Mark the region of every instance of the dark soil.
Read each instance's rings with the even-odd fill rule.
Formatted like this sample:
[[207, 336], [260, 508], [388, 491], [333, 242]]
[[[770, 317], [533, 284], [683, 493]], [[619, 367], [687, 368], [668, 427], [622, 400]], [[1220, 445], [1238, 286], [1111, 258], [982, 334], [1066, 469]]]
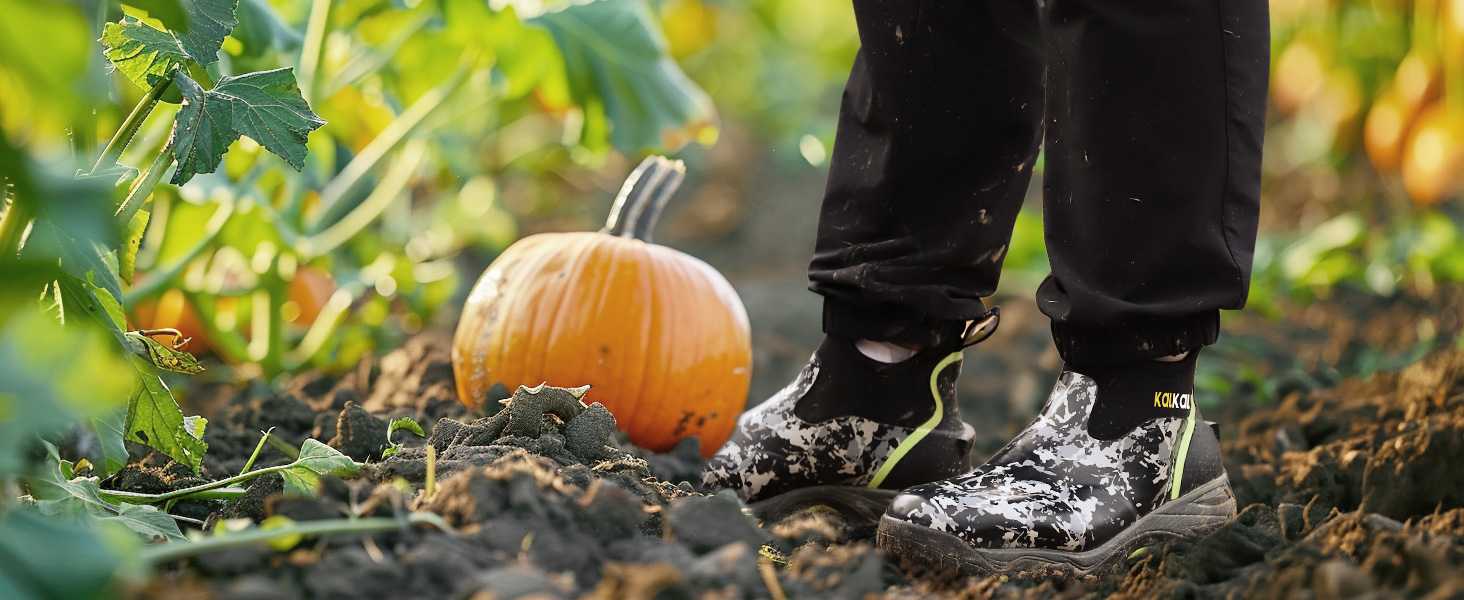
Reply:
[[[293, 447], [311, 435], [368, 464], [360, 477], [347, 481], [327, 478], [318, 499], [286, 498], [276, 476], [254, 480], [247, 495], [233, 502], [194, 503], [190, 517], [259, 520], [278, 514], [301, 520], [430, 511], [442, 515], [454, 531], [414, 528], [376, 535], [309, 540], [284, 553], [262, 548], [217, 553], [172, 565], [138, 593], [139, 597], [292, 598], [590, 598], [915, 597], [1175, 596], [1350, 597], [1370, 594], [1444, 598], [1464, 595], [1464, 459], [1464, 351], [1442, 352], [1400, 371], [1288, 395], [1280, 404], [1225, 423], [1222, 435], [1227, 466], [1243, 509], [1238, 519], [1206, 539], [1147, 548], [1101, 576], [1078, 580], [1020, 573], [963, 579], [889, 561], [838, 514], [813, 509], [770, 523], [760, 523], [732, 496], [698, 494], [691, 487], [701, 460], [692, 442], [661, 456], [640, 451], [613, 434], [609, 413], [593, 403], [587, 410], [561, 390], [546, 389], [530, 401], [521, 390], [505, 410], [490, 402], [491, 414], [473, 414], [456, 401], [445, 337], [427, 335], [342, 377], [303, 374], [271, 393], [261, 386], [212, 391], [205, 474], [213, 479], [237, 473], [265, 428]], [[135, 464], [108, 485], [148, 492], [198, 483], [188, 473], [150, 458]], [[426, 440], [398, 432], [406, 448], [384, 460], [386, 421], [412, 415], [431, 433]], [[267, 447], [257, 465], [279, 464], [290, 460], [277, 449]], [[434, 455], [435, 490], [425, 493], [429, 453]]]

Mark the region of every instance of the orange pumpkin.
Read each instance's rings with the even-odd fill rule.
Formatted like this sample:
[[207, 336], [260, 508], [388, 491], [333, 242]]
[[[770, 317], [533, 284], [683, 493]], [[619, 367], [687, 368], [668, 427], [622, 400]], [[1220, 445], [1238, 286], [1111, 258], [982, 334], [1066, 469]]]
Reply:
[[455, 334], [452, 357], [459, 399], [472, 408], [481, 404], [495, 382], [513, 389], [518, 385], [591, 386], [590, 399], [607, 405], [634, 443], [656, 451], [668, 450], [685, 437], [699, 437], [703, 454], [710, 456], [728, 437], [744, 405], [751, 375], [750, 333], [745, 308], [727, 280], [703, 261], [648, 240], [662, 207], [685, 175], [683, 163], [651, 156], [633, 172], [618, 195], [605, 228], [598, 232], [548, 233], [529, 236], [510, 246], [487, 268], [468, 297]]

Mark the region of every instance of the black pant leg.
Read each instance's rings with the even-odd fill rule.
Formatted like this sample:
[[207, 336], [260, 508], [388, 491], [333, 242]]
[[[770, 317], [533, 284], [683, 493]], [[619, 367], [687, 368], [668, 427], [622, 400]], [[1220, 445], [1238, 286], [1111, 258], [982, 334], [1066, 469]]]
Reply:
[[810, 273], [811, 289], [825, 296], [824, 331], [849, 337], [935, 344], [950, 322], [975, 318], [985, 312], [980, 298], [994, 292], [1014, 221], [1029, 181], [1041, 133], [1043, 67], [1033, 0], [854, 0], [861, 47], [845, 90]]
[[1052, 319], [1054, 336], [1064, 359], [1077, 364], [1139, 360], [1173, 354], [1213, 343], [1218, 333], [1218, 309], [1241, 308], [1247, 295], [1256, 230], [1269, 46], [1266, 0], [1169, 0], [1161, 3], [1114, 0], [1046, 0], [1043, 12], [1048, 64], [1046, 119], [1044, 222], [1052, 272], [1037, 292], [1039, 308]]

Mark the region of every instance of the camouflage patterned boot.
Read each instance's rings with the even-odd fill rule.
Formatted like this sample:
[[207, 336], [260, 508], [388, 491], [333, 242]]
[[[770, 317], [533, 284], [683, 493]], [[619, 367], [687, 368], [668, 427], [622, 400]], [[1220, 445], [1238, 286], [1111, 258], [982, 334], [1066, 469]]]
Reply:
[[955, 388], [963, 348], [985, 339], [996, 328], [997, 316], [993, 310], [985, 319], [969, 324], [950, 344], [924, 349], [902, 362], [889, 364], [869, 359], [858, 351], [851, 340], [828, 336], [794, 381], [777, 394], [743, 414], [732, 437], [709, 462], [703, 476], [704, 489], [732, 489], [762, 517], [771, 520], [808, 506], [823, 505], [843, 513], [853, 523], [867, 523], [872, 528], [899, 489], [956, 475], [969, 469], [969, 451], [975, 431], [960, 419]]
[[1220, 458], [1218, 439], [1212, 425], [1202, 422], [1192, 399], [1195, 352], [1181, 362], [1063, 372], [1038, 418], [986, 463], [966, 475], [909, 489], [894, 500], [878, 527], [879, 547], [916, 564], [980, 573], [1051, 568], [1083, 574], [1091, 572], [1149, 542], [1205, 535], [1235, 515], [1235, 500]]

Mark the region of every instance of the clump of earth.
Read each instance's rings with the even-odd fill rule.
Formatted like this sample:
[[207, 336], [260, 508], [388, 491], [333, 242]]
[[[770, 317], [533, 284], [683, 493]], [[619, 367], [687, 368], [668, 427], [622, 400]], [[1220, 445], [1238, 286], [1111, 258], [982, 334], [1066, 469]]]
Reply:
[[[445, 339], [428, 334], [343, 376], [303, 374], [275, 392], [262, 387], [218, 388], [193, 400], [211, 407], [204, 480], [238, 473], [265, 428], [285, 446], [312, 436], [367, 464], [358, 478], [324, 480], [319, 498], [287, 497], [277, 477], [254, 479], [246, 495], [233, 501], [180, 503], [176, 511], [214, 524], [285, 516], [296, 521], [433, 512], [452, 528], [408, 527], [385, 533], [306, 540], [284, 552], [264, 547], [217, 552], [170, 565], [136, 593], [139, 597], [290, 598], [530, 598], [998, 597], [1169, 596], [1353, 597], [1371, 595], [1447, 598], [1464, 592], [1464, 350], [1440, 353], [1403, 370], [1288, 397], [1282, 402], [1224, 425], [1223, 454], [1242, 509], [1236, 520], [1205, 539], [1150, 546], [1091, 577], [1073, 579], [1042, 573], [1007, 573], [965, 578], [888, 558], [874, 547], [869, 530], [830, 510], [812, 508], [770, 521], [759, 520], [731, 493], [702, 493], [693, 486], [702, 461], [694, 441], [661, 455], [635, 448], [614, 430], [613, 416], [588, 393], [548, 387], [505, 390], [477, 413], [456, 400]], [[108, 482], [109, 487], [153, 492], [196, 484], [198, 477], [149, 455]], [[403, 415], [419, 420], [428, 437], [398, 432], [387, 442], [387, 422]], [[257, 466], [289, 462], [283, 453], [266, 449]]]

